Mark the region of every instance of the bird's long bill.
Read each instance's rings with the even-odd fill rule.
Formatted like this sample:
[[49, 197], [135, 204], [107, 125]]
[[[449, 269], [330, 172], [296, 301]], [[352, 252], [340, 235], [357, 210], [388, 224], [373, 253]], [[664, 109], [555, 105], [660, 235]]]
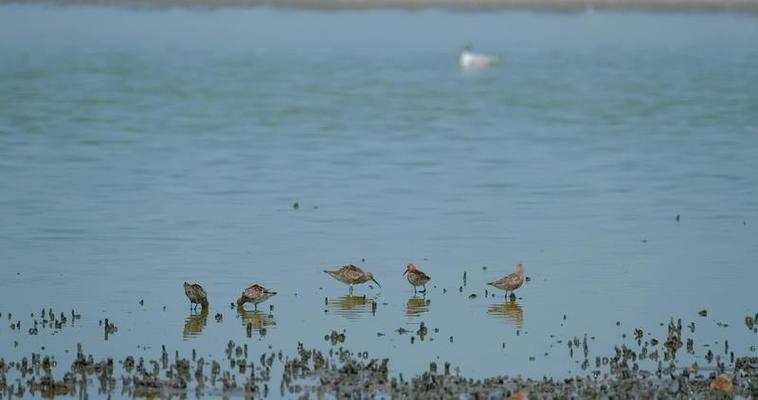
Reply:
[[409, 270], [405, 270], [403, 274], [404, 277], [407, 273], [408, 271]]
[[376, 282], [377, 286], [381, 287], [381, 286], [373, 277], [371, 279], [375, 284]]

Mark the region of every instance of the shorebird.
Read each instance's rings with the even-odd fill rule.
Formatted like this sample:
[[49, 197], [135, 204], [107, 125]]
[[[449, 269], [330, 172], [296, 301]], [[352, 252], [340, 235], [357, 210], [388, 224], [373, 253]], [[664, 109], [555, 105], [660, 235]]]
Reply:
[[491, 285], [501, 290], [506, 291], [506, 297], [509, 290], [513, 295], [513, 291], [521, 287], [524, 282], [524, 270], [523, 265], [519, 263], [516, 268], [516, 272], [508, 275], [496, 281], [488, 283], [488, 285]]
[[482, 54], [473, 52], [471, 45], [467, 45], [462, 49], [460, 56], [460, 64], [463, 69], [477, 69], [489, 67], [495, 64], [499, 61], [498, 57], [490, 55]]
[[237, 306], [243, 306], [244, 304], [249, 302], [254, 304], [255, 309], [257, 309], [257, 304], [261, 303], [265, 301], [271, 297], [277, 294], [277, 293], [256, 284], [254, 284], [244, 290], [239, 298], [236, 302]]
[[193, 309], [199, 304], [204, 310], [208, 305], [207, 294], [205, 290], [198, 284], [190, 284], [184, 281], [184, 286], [185, 294], [190, 301], [191, 305]]
[[355, 265], [350, 264], [333, 271], [325, 270], [323, 271], [339, 281], [349, 285], [349, 292], [352, 293], [353, 289], [353, 285], [365, 283], [372, 280], [377, 286], [382, 287], [374, 278], [372, 273], [364, 271]]
[[414, 264], [412, 263], [407, 265], [405, 272], [404, 271], [403, 275], [407, 275], [407, 279], [410, 284], [414, 287], [414, 292], [415, 294], [418, 286], [423, 286], [421, 293], [426, 293], [426, 289], [425, 284], [430, 281], [430, 277], [422, 271], [418, 270]]

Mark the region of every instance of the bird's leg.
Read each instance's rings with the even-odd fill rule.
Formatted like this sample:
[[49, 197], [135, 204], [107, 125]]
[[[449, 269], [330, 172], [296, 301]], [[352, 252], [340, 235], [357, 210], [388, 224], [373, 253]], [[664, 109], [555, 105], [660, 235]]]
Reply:
[[349, 294], [351, 294], [352, 296], [353, 290], [353, 286], [351, 283], [349, 286]]
[[414, 296], [417, 292], [417, 289], [415, 285], [413, 286], [414, 290]]
[[257, 303], [254, 303], [254, 310], [258, 311], [257, 310]]
[[427, 290], [424, 284], [423, 286], [423, 290], [420, 290], [422, 291], [420, 292], [425, 294]]

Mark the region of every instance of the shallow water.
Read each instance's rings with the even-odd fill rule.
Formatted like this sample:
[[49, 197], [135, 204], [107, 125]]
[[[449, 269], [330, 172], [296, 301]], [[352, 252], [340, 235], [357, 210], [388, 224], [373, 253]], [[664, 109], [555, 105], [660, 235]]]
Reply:
[[[15, 358], [44, 347], [65, 365], [79, 341], [93, 354], [121, 359], [129, 353], [156, 358], [162, 344], [185, 355], [193, 349], [218, 359], [228, 339], [251, 344], [253, 351], [294, 350], [297, 342], [326, 350], [325, 334], [346, 330], [345, 346], [390, 359], [394, 373], [425, 371], [431, 361], [449, 361], [467, 375], [565, 376], [585, 373], [564, 344], [570, 337], [589, 335], [591, 356], [608, 354], [638, 327], [664, 341], [670, 317], [696, 322], [695, 343], [700, 365], [704, 346], [727, 340], [737, 355], [755, 355], [756, 336], [742, 322], [755, 312], [758, 245], [758, 28], [755, 19], [730, 15], [607, 13], [572, 15], [516, 13], [372, 12], [315, 13], [264, 9], [203, 11], [2, 5], [0, 13], [0, 121], [0, 357]], [[81, 312], [82, 319], [54, 334], [26, 335], [31, 316], [44, 308]], [[356, 287], [355, 296], [321, 270], [352, 262], [374, 273], [382, 288]], [[485, 296], [486, 283], [510, 272], [522, 261], [530, 279], [514, 302]], [[459, 71], [456, 52], [467, 41], [504, 59], [497, 67], [474, 74]], [[229, 307], [243, 289], [256, 282], [280, 292], [256, 312]], [[181, 286], [184, 280], [202, 283], [212, 298], [209, 315], [191, 314]], [[401, 274], [409, 261], [433, 277], [426, 296], [416, 296]], [[120, 329], [105, 340], [98, 320], [112, 320]], [[23, 323], [21, 332], [9, 330], [8, 311]], [[422, 320], [430, 334], [410, 341]], [[247, 321], [255, 327], [248, 340]]]

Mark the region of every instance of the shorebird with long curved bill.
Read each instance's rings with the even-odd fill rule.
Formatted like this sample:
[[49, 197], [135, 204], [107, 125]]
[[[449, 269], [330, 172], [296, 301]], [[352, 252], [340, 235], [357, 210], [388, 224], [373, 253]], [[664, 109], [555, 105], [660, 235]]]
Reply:
[[191, 305], [191, 309], [195, 309], [199, 304], [204, 310], [208, 305], [207, 294], [200, 284], [190, 284], [187, 282], [183, 283], [185, 294], [190, 301]]
[[239, 298], [236, 302], [237, 306], [240, 307], [247, 303], [253, 303], [255, 309], [257, 309], [257, 305], [267, 300], [273, 296], [277, 294], [277, 292], [272, 291], [261, 286], [256, 284], [254, 284], [244, 290]]
[[523, 285], [525, 279], [523, 266], [520, 262], [516, 267], [516, 272], [510, 274], [500, 279], [493, 282], [488, 283], [488, 284], [506, 292], [506, 298], [508, 295], [508, 291], [510, 291], [512, 296], [514, 296], [513, 291], [519, 288]]
[[498, 63], [499, 62], [499, 58], [495, 56], [473, 52], [471, 45], [467, 45], [462, 49], [460, 56], [460, 65], [465, 70], [469, 70], [480, 69], [490, 67]]
[[378, 287], [382, 287], [375, 279], [372, 273], [363, 271], [362, 269], [354, 265], [349, 264], [332, 271], [324, 270], [324, 272], [341, 282], [349, 285], [349, 293], [353, 293], [353, 285], [365, 283], [372, 280]]
[[426, 289], [425, 284], [430, 281], [430, 277], [422, 271], [417, 269], [417, 268], [413, 263], [409, 263], [406, 268], [405, 272], [402, 274], [407, 276], [408, 282], [413, 286], [414, 290], [414, 295], [417, 291], [417, 287], [422, 285], [423, 289], [419, 292], [426, 293]]

